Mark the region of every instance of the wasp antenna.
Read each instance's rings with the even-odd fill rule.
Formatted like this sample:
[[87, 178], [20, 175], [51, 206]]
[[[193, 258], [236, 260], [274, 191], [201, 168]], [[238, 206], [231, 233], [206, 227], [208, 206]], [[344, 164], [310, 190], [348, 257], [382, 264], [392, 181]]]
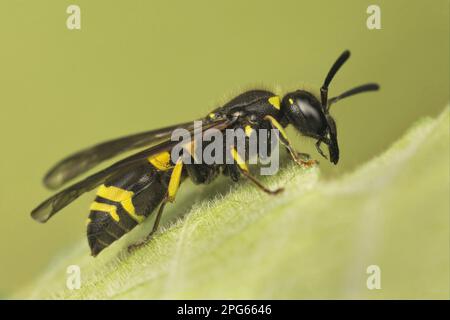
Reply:
[[328, 104], [328, 87], [334, 77], [339, 70], [342, 66], [348, 59], [350, 56], [350, 52], [349, 50], [345, 50], [338, 58], [332, 66], [328, 73], [322, 86], [320, 90], [321, 92], [321, 100], [322, 106], [325, 110], [326, 109]]
[[327, 109], [328, 110], [333, 103], [335, 103], [340, 100], [356, 94], [363, 93], [363, 92], [376, 91], [380, 88], [378, 84], [374, 83], [370, 83], [362, 85], [361, 85], [344, 92], [336, 97], [330, 98], [328, 102]]

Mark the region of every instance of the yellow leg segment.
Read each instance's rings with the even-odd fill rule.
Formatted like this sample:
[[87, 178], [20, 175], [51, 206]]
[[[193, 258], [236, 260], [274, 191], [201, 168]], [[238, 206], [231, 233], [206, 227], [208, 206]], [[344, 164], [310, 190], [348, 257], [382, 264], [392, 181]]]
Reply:
[[172, 172], [168, 187], [168, 191], [167, 200], [172, 203], [175, 199], [176, 194], [179, 188], [182, 172], [183, 167], [183, 163], [181, 159], [179, 160], [178, 160]]
[[279, 138], [281, 143], [286, 147], [290, 154], [293, 160], [298, 164], [307, 167], [314, 165], [318, 163], [316, 160], [302, 160], [299, 155], [294, 149], [291, 145], [291, 144], [283, 127], [282, 126], [276, 119], [269, 115], [268, 115], [263, 119], [270, 121], [271, 124], [273, 128], [278, 130], [280, 133]]
[[236, 149], [236, 148], [233, 147], [231, 150], [231, 154], [234, 161], [235, 160], [240, 169], [244, 171], [249, 171], [247, 166], [245, 162], [240, 156]]
[[232, 147], [231, 152], [232, 157], [236, 162], [241, 173], [248, 179], [264, 192], [268, 194], [273, 195], [277, 194], [283, 191], [283, 188], [275, 189], [276, 190], [271, 190], [264, 186], [259, 180], [252, 176], [245, 162], [240, 156], [236, 149], [237, 148]]
[[180, 185], [183, 167], [183, 163], [181, 159], [179, 159], [174, 167], [169, 181], [168, 190], [166, 195], [159, 207], [155, 220], [153, 227], [150, 233], [146, 236], [144, 240], [131, 245], [128, 247], [128, 251], [130, 252], [143, 246], [150, 241], [154, 233], [157, 231], [159, 224], [165, 205], [169, 202], [173, 202]]

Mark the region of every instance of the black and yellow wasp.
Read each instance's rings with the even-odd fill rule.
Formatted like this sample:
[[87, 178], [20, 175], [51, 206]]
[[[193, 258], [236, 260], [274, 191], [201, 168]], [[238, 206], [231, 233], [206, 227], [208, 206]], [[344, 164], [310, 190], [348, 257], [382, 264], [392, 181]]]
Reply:
[[[221, 173], [236, 181], [243, 175], [266, 193], [275, 194], [282, 190], [269, 190], [253, 176], [239, 154], [232, 148], [232, 156], [235, 162], [231, 164], [219, 164], [185, 163], [181, 159], [171, 159], [171, 150], [177, 142], [170, 139], [172, 131], [178, 128], [186, 128], [191, 134], [194, 130], [194, 124], [190, 122], [137, 134], [102, 143], [73, 154], [56, 164], [45, 176], [44, 183], [49, 189], [55, 189], [104, 161], [123, 152], [138, 148], [145, 149], [108, 167], [61, 191], [45, 201], [32, 211], [31, 216], [39, 222], [46, 222], [55, 214], [84, 193], [98, 187], [97, 195], [90, 208], [87, 230], [87, 236], [92, 255], [96, 256], [105, 248], [143, 221], [158, 208], [153, 228], [145, 240], [129, 248], [134, 248], [148, 241], [157, 229], [166, 202], [173, 202], [181, 182], [188, 177], [196, 184], [207, 184]], [[303, 135], [316, 139], [316, 148], [323, 157], [327, 158], [321, 148], [321, 144], [328, 146], [329, 160], [336, 165], [339, 159], [339, 150], [335, 122], [329, 112], [331, 105], [341, 99], [363, 92], [378, 90], [379, 85], [371, 83], [359, 86], [328, 100], [328, 87], [334, 76], [349, 57], [351, 52], [344, 51], [330, 69], [320, 90], [320, 98], [303, 89], [288, 93], [282, 99], [274, 93], [263, 90], [253, 90], [242, 93], [221, 107], [214, 110], [203, 119], [203, 130], [213, 128], [223, 131], [227, 129], [241, 129], [247, 132], [264, 128], [279, 130], [278, 139], [286, 147], [294, 161], [301, 165], [307, 166], [316, 163], [308, 155], [297, 153], [292, 147], [284, 129], [290, 124]]]

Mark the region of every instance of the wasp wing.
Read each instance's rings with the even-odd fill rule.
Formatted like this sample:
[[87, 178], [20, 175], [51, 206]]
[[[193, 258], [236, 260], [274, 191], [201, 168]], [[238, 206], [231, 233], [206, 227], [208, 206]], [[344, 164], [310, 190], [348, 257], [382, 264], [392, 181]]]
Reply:
[[[31, 212], [32, 218], [39, 222], [46, 222], [56, 213], [78, 198], [82, 194], [91, 190], [103, 183], [111, 176], [123, 172], [131, 170], [136, 166], [140, 165], [144, 162], [148, 161], [147, 158], [151, 156], [165, 151], [169, 151], [179, 142], [168, 139], [158, 144], [117, 162], [109, 167], [90, 176], [81, 181], [70, 186], [51, 197], [43, 202]], [[226, 120], [221, 120], [210, 124], [203, 126], [203, 130], [214, 128], [221, 130], [225, 129], [229, 126], [230, 122]], [[192, 135], [193, 129], [190, 131]]]
[[193, 122], [185, 123], [131, 135], [124, 137], [104, 142], [85, 149], [75, 153], [65, 158], [52, 167], [45, 176], [43, 181], [46, 187], [50, 189], [56, 189], [60, 187], [68, 181], [82, 174], [102, 162], [124, 152], [154, 144], [169, 138], [174, 129], [183, 128], [191, 131], [193, 127]]

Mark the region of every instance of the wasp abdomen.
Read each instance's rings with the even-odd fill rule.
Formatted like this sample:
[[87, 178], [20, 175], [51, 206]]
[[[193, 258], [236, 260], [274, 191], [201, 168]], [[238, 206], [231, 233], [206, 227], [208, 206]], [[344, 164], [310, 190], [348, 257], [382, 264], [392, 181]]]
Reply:
[[125, 211], [120, 203], [111, 203], [113, 204], [104, 203], [105, 199], [98, 196], [91, 206], [91, 210], [89, 216], [89, 222], [87, 228], [87, 233], [89, 245], [93, 256], [95, 256], [102, 250], [121, 237], [135, 227], [140, 222], [131, 218]]
[[132, 229], [137, 225], [145, 220], [162, 201], [165, 193], [166, 185], [165, 173], [158, 171], [150, 163], [145, 165], [125, 175], [121, 175], [112, 179], [99, 187], [97, 192], [97, 196], [91, 205], [87, 228], [87, 236], [92, 255], [95, 256], [112, 243], [117, 240]]

